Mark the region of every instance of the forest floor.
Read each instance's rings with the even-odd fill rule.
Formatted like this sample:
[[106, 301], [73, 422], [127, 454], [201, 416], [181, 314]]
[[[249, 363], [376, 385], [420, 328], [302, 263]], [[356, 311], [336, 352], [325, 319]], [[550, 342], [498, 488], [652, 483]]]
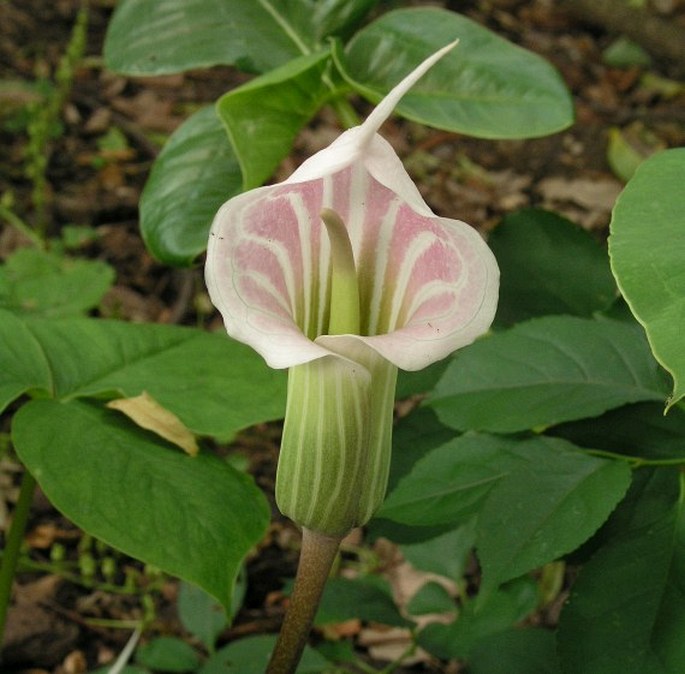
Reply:
[[[384, 130], [435, 213], [465, 220], [487, 233], [508, 213], [528, 205], [552, 209], [605, 237], [612, 206], [624, 183], [609, 160], [610, 138], [615, 149], [625, 142], [644, 154], [685, 144], [685, 64], [649, 41], [652, 63], [639, 65], [608, 65], [606, 51], [621, 35], [584, 13], [580, 3], [545, 0], [467, 0], [463, 2], [416, 2], [408, 4], [449, 6], [520, 45], [544, 56], [558, 68], [575, 98], [576, 125], [551, 137], [524, 141], [475, 140], [396, 121], [387, 122]], [[138, 200], [153, 161], [165, 139], [193, 111], [244, 80], [245, 76], [225, 67], [164, 77], [128, 78], [107, 71], [102, 60], [102, 43], [115, 0], [92, 0], [86, 52], [61, 115], [62, 126], [52, 140], [45, 207], [47, 234], [56, 237], [65, 225], [87, 226], [95, 234], [81, 245], [78, 254], [110, 263], [116, 269], [116, 281], [97, 313], [133, 321], [196, 324], [200, 315], [209, 329], [219, 326], [216, 316], [210, 314], [200, 268], [173, 270], [155, 261], [142, 243], [138, 228]], [[156, 611], [153, 633], [184, 635], [175, 611], [176, 580], [156, 577], [122, 556], [114, 558], [119, 569], [134, 567], [151, 586], [131, 595], [107, 592], [100, 576], [90, 576], [86, 566], [111, 555], [54, 511], [40, 492], [34, 501], [25, 546], [25, 561], [46, 570], [20, 573], [8, 625], [1, 671], [37, 674], [81, 674], [111, 661], [124, 645], [131, 630], [113, 629], [98, 620], [133, 620], [142, 614], [142, 594], [152, 598]], [[3, 203], [31, 223], [36, 214], [25, 163], [27, 141], [25, 107], [35, 96], [28, 84], [51, 77], [68, 42], [79, 4], [78, 0], [6, 0], [0, 3], [0, 193]], [[276, 515], [269, 535], [247, 565], [248, 595], [234, 623], [220, 638], [225, 642], [240, 636], [276, 632], [283, 613], [283, 579], [294, 575], [298, 534]], [[272, 492], [279, 430], [266, 426], [238, 441], [250, 446], [252, 471], [267, 493]], [[338, 132], [332, 117], [324, 112], [298, 139], [295, 153], [281, 166], [274, 180], [286, 177], [302, 159], [329, 143]], [[15, 505], [20, 468], [8, 452], [0, 464], [0, 527], [6, 528]], [[685, 2], [662, 0], [646, 8], [652, 16], [685, 29]], [[26, 242], [21, 233], [0, 218], [0, 262]], [[82, 565], [68, 577], [59, 572], [55, 550]], [[422, 672], [446, 671], [428, 659], [405, 671]], [[359, 638], [363, 625], [346, 626], [350, 637]], [[0, 431], [6, 439], [9, 420], [0, 418]], [[362, 116], [368, 109], [366, 102], [355, 102]]]

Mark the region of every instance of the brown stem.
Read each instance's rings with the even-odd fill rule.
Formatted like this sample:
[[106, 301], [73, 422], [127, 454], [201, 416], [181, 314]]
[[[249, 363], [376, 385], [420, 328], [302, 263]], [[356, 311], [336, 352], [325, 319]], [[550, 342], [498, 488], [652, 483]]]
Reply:
[[279, 637], [265, 674], [294, 674], [304, 649], [323, 590], [342, 538], [327, 536], [304, 528], [299, 562], [293, 591]]

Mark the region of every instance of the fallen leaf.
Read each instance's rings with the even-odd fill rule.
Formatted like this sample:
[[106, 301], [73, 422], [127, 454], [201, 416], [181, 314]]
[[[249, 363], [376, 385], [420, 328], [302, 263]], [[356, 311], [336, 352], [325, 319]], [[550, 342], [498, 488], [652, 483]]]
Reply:
[[623, 187], [620, 182], [612, 178], [582, 178], [570, 179], [557, 176], [543, 179], [538, 186], [538, 191], [547, 202], [570, 202], [578, 205], [588, 210], [611, 211], [616, 200]]
[[160, 404], [145, 391], [137, 397], [116, 399], [107, 403], [108, 408], [122, 412], [139, 426], [156, 434], [181, 448], [191, 456], [197, 455], [199, 448], [193, 435], [176, 415], [160, 405]]

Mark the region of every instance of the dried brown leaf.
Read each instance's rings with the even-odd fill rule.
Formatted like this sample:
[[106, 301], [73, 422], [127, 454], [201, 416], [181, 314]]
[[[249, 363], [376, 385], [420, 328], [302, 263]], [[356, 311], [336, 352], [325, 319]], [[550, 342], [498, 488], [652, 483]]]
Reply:
[[191, 456], [197, 455], [199, 448], [193, 435], [176, 415], [159, 404], [154, 398], [144, 391], [141, 395], [135, 397], [115, 399], [107, 403], [107, 407], [122, 412], [139, 426], [156, 434], [179, 447]]

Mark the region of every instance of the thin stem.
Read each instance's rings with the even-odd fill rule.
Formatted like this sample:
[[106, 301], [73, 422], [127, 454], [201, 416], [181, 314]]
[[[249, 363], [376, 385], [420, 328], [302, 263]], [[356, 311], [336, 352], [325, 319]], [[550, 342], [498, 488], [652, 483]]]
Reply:
[[5, 219], [9, 225], [19, 232], [32, 242], [37, 247], [41, 249], [45, 249], [45, 244], [42, 238], [30, 228], [30, 226], [8, 208], [0, 203], [0, 217]]
[[648, 467], [653, 467], [676, 466], [685, 464], [685, 457], [681, 457], [665, 459], [649, 459], [630, 455], [626, 455], [604, 450], [590, 449], [581, 448], [581, 451], [586, 454], [599, 457], [623, 461], [630, 464], [633, 469]]
[[304, 528], [299, 562], [293, 591], [280, 634], [265, 674], [294, 674], [307, 640], [316, 611], [330, 570], [339, 548], [341, 537], [331, 537]]
[[349, 129], [354, 127], [360, 125], [361, 121], [356, 111], [347, 98], [343, 96], [339, 96], [330, 100], [329, 104], [335, 113], [338, 120], [345, 129]]
[[12, 522], [6, 538], [5, 547], [0, 565], [0, 642], [2, 641], [7, 613], [11, 597], [12, 585], [27, 524], [31, 505], [36, 485], [36, 481], [29, 472], [25, 470], [22, 480], [18, 501], [12, 517]]

